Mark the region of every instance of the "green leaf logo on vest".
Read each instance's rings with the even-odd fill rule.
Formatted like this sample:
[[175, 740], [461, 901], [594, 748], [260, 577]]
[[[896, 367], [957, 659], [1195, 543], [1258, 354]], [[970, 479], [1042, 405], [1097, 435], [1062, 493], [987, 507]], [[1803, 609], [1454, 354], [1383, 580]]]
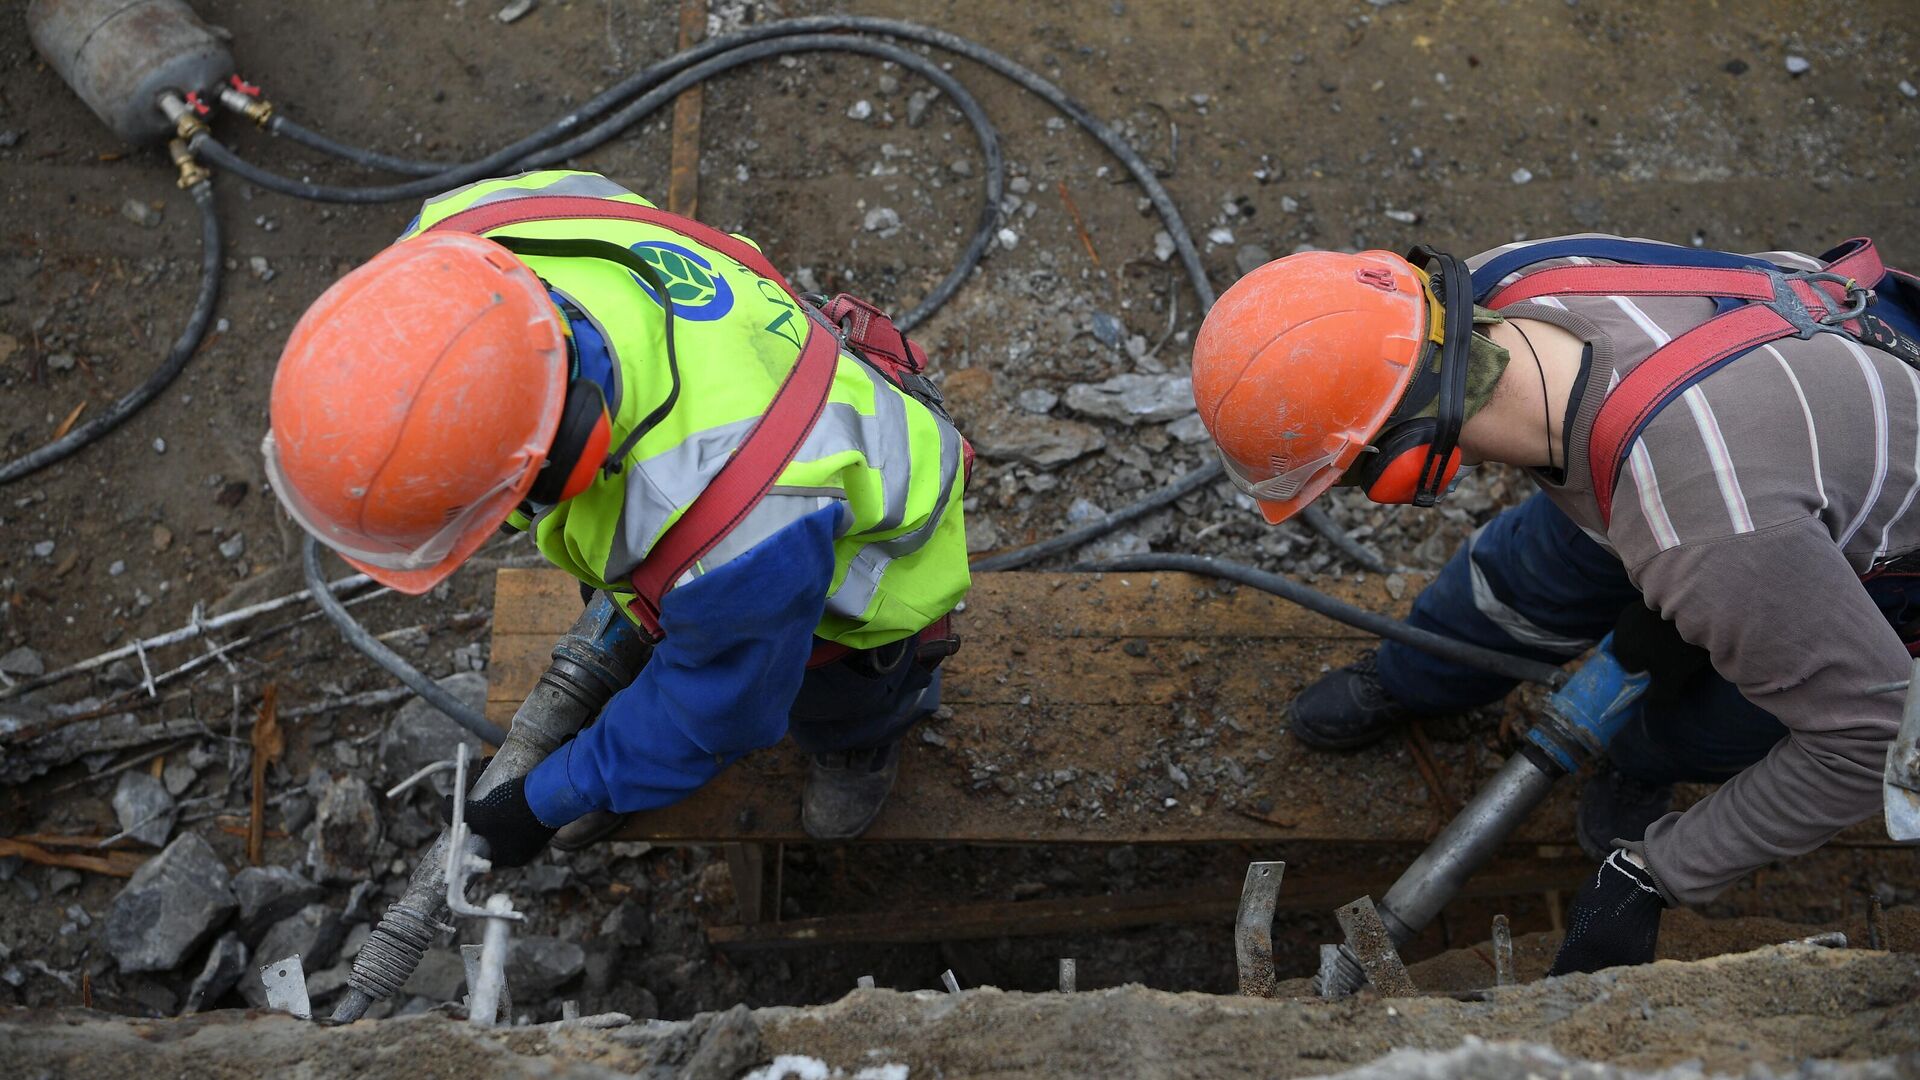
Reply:
[[[631, 250], [647, 262], [659, 275], [672, 302], [675, 317], [692, 321], [712, 321], [724, 317], [733, 307], [734, 297], [730, 286], [705, 257], [685, 247], [665, 241], [649, 241], [633, 245]], [[636, 274], [633, 279], [658, 303], [660, 298], [651, 286]]]

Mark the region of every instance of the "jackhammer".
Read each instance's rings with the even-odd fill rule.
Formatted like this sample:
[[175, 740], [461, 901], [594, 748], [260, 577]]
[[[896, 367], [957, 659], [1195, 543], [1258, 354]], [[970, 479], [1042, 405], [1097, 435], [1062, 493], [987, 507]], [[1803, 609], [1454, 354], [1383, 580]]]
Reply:
[[[1547, 797], [1559, 780], [1605, 752], [1649, 684], [1646, 672], [1628, 673], [1614, 655], [1610, 633], [1576, 674], [1550, 698], [1539, 720], [1528, 732], [1521, 747], [1389, 889], [1375, 908], [1393, 948], [1402, 947], [1423, 929]], [[1315, 987], [1323, 998], [1349, 996], [1370, 982], [1364, 951], [1379, 951], [1381, 943], [1351, 934], [1341, 945], [1323, 945]]]
[[[525, 774], [593, 719], [614, 693], [630, 684], [649, 658], [651, 651], [636, 628], [604, 593], [597, 593], [581, 616], [553, 648], [551, 664], [514, 715], [508, 735], [468, 794], [473, 799]], [[390, 906], [354, 959], [346, 993], [332, 1015], [332, 1022], [345, 1023], [360, 1019], [374, 1001], [390, 997], [407, 982], [437, 933], [446, 928], [440, 921], [447, 909], [446, 877], [449, 858], [449, 831], [444, 831], [419, 862], [403, 895]], [[469, 836], [466, 851], [484, 857], [487, 853], [484, 839]]]

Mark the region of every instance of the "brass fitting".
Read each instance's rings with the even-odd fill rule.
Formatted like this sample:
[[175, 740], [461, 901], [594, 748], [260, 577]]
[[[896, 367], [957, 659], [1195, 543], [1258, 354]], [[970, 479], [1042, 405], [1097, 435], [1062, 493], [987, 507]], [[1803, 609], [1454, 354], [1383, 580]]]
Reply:
[[194, 157], [186, 142], [177, 138], [169, 141], [169, 151], [173, 161], [179, 172], [177, 184], [181, 189], [188, 189], [210, 180], [212, 173]]
[[221, 103], [230, 110], [242, 114], [255, 122], [258, 126], [265, 128], [273, 115], [275, 107], [271, 102], [263, 98], [249, 95], [231, 86], [221, 88], [219, 96]]
[[168, 92], [160, 96], [158, 105], [175, 127], [178, 139], [190, 141], [194, 136], [207, 132], [208, 128], [192, 106], [175, 94]]

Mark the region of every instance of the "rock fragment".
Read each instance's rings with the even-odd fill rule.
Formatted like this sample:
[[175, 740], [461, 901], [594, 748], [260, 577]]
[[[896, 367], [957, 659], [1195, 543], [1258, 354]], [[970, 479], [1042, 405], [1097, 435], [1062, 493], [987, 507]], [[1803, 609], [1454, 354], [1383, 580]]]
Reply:
[[538, 997], [553, 991], [581, 974], [585, 965], [585, 953], [580, 945], [549, 936], [515, 936], [506, 969], [508, 984], [514, 994], [524, 1000]]
[[198, 1012], [215, 1003], [234, 987], [246, 970], [249, 953], [247, 947], [236, 934], [230, 932], [219, 938], [211, 948], [203, 969], [190, 986], [183, 1011], [189, 1014]]
[[112, 799], [113, 808], [121, 830], [138, 842], [155, 847], [164, 847], [172, 831], [177, 815], [175, 800], [162, 781], [143, 771], [131, 770], [121, 774]]
[[970, 432], [979, 453], [992, 460], [1017, 460], [1040, 469], [1050, 469], [1098, 451], [1106, 446], [1105, 437], [1098, 429], [1082, 422], [1021, 414], [997, 416], [976, 433]]
[[121, 207], [122, 216], [144, 228], [154, 228], [161, 224], [163, 217], [163, 212], [145, 201], [135, 198], [128, 198]]
[[255, 944], [273, 926], [321, 898], [323, 891], [319, 885], [285, 866], [270, 865], [243, 868], [232, 878], [232, 889], [238, 904], [238, 932], [245, 941]]
[[[482, 752], [482, 743], [479, 738], [418, 696], [407, 701], [397, 712], [379, 741], [379, 758], [383, 786], [390, 786], [432, 763], [452, 759], [460, 742], [470, 747], [470, 761], [478, 762]], [[487, 686], [487, 678], [475, 672], [459, 672], [436, 681], [442, 688], [476, 711], [484, 709]], [[451, 772], [435, 775], [432, 781], [436, 791], [443, 795], [451, 791]]]
[[1190, 378], [1183, 375], [1153, 375], [1122, 373], [1099, 383], [1073, 385], [1064, 396], [1065, 405], [1077, 412], [1127, 424], [1166, 422], [1193, 413], [1195, 409]]
[[29, 647], [20, 646], [0, 657], [0, 672], [11, 676], [36, 677], [45, 673], [45, 661], [38, 652]]
[[184, 834], [137, 870], [111, 904], [107, 917], [106, 940], [108, 948], [124, 972], [166, 971], [175, 968], [229, 918], [237, 906], [227, 868], [206, 841], [195, 833]]
[[319, 882], [349, 883], [360, 880], [374, 863], [381, 835], [380, 821], [374, 806], [371, 792], [365, 782], [354, 776], [326, 779], [319, 794], [307, 857], [308, 864]]

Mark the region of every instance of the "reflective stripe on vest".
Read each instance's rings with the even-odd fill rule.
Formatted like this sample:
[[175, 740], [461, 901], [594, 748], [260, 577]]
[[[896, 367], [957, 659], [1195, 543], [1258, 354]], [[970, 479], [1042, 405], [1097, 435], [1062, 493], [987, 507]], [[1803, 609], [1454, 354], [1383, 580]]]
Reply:
[[[546, 557], [591, 584], [622, 591], [628, 575], [737, 449], [794, 363], [807, 316], [782, 289], [721, 253], [678, 233], [634, 222], [587, 218], [522, 222], [497, 231], [517, 236], [591, 236], [628, 245], [658, 268], [683, 270], [686, 298], [675, 283], [675, 337], [683, 379], [681, 398], [666, 419], [635, 446], [621, 475], [600, 477], [584, 495], [543, 512], [532, 525]], [[861, 649], [914, 634], [955, 605], [968, 586], [961, 506], [961, 441], [953, 428], [855, 358], [841, 354], [825, 411], [768, 496], [680, 579], [682, 583], [723, 565], [803, 516], [837, 503], [841, 508], [830, 597], [819, 634]], [[616, 444], [665, 394], [660, 307], [624, 269], [594, 260], [527, 257], [525, 261], [553, 287], [583, 309], [603, 331], [620, 374], [621, 400], [613, 403]], [[472, 207], [536, 195], [567, 195], [651, 205], [601, 176], [575, 172], [539, 172], [473, 184], [430, 200], [419, 219], [419, 229]]]

